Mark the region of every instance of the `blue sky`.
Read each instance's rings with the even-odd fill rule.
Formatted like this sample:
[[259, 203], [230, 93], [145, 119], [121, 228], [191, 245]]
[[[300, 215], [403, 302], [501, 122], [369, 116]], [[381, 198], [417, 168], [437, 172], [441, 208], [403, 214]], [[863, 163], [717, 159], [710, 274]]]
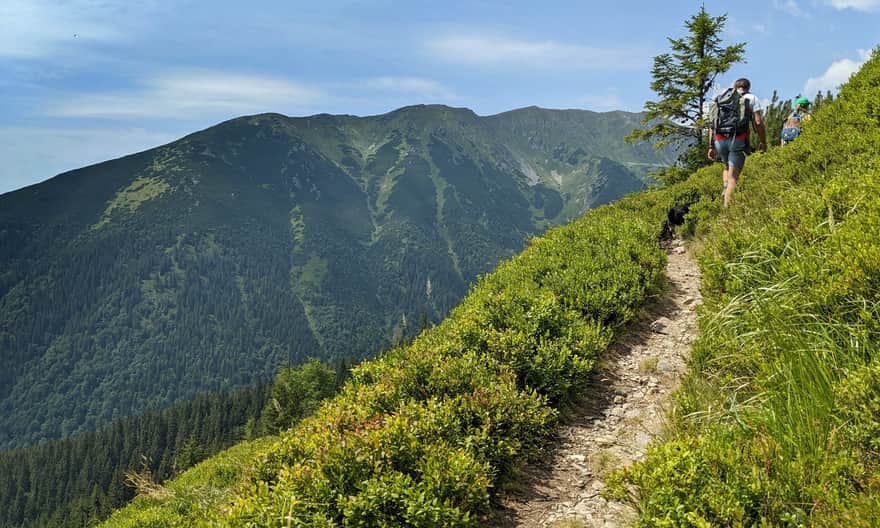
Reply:
[[[698, 10], [701, 2], [459, 1], [326, 0], [316, 2], [260, 0], [249, 2], [218, 0], [1, 0], [0, 47], [0, 193], [44, 180], [58, 173], [156, 146], [238, 115], [272, 111], [294, 116], [325, 112], [361, 115], [379, 114], [407, 104], [436, 103], [470, 107], [482, 116], [524, 106], [638, 111], [653, 94], [649, 88], [652, 57], [668, 50], [666, 38], [684, 36], [683, 22]], [[745, 75], [752, 80], [753, 92], [766, 99], [776, 88], [784, 98], [835, 88], [857, 69], [880, 40], [880, 0], [741, 0], [737, 2], [706, 1], [706, 9], [713, 15], [728, 14], [724, 43], [747, 42], [747, 64], [736, 65], [721, 85]]]

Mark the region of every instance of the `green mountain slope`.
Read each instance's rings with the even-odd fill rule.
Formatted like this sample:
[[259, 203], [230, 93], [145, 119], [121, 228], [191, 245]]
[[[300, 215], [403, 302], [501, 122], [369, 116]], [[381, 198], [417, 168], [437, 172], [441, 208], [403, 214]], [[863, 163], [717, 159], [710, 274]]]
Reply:
[[635, 114], [525, 109], [483, 118], [466, 109], [418, 105], [375, 117], [317, 115], [301, 119], [269, 114], [235, 119], [159, 148], [64, 174], [45, 182], [0, 197], [0, 447], [20, 446], [81, 431], [210, 390], [224, 390], [270, 377], [280, 364], [299, 364], [309, 356], [363, 358], [414, 332], [422, 321], [438, 321], [459, 301], [475, 278], [522, 249], [525, 239], [588, 208], [642, 187], [644, 167], [668, 160], [648, 148], [626, 146], [620, 139], [638, 118]]

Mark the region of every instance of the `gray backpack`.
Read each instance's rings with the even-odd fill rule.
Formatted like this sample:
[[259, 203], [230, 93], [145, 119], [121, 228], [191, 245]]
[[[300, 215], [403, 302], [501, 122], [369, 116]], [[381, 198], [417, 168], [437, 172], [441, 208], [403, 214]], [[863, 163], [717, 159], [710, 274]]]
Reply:
[[729, 88], [710, 103], [708, 121], [716, 133], [730, 137], [748, 130], [752, 115], [749, 101], [734, 88]]

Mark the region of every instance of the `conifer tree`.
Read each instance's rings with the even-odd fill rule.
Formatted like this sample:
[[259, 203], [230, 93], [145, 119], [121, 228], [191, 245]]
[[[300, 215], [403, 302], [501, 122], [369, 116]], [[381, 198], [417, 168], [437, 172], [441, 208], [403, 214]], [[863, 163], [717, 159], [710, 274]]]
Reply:
[[[792, 112], [794, 108], [792, 99], [780, 100], [777, 91], [774, 89], [770, 102], [763, 110], [762, 115], [766, 129], [766, 136], [768, 139], [768, 148], [779, 144], [783, 124]], [[751, 139], [753, 143], [753, 147], [757, 148], [757, 144], [758, 139], [753, 136]]]
[[827, 104], [833, 102], [834, 98], [832, 92], [828, 89], [824, 95], [823, 95], [820, 89], [813, 102], [812, 106], [812, 110], [815, 111], [819, 109], [823, 104]]
[[658, 95], [658, 100], [646, 102], [642, 123], [646, 128], [633, 130], [626, 139], [631, 142], [651, 140], [658, 149], [668, 145], [682, 149], [679, 161], [680, 168], [690, 170], [705, 164], [705, 153], [708, 141], [704, 131], [704, 109], [717, 76], [728, 71], [735, 63], [744, 62], [745, 42], [723, 47], [720, 36], [728, 15], [713, 17], [701, 6], [700, 11], [684, 23], [689, 35], [682, 38], [668, 38], [671, 51], [654, 57], [651, 88]]

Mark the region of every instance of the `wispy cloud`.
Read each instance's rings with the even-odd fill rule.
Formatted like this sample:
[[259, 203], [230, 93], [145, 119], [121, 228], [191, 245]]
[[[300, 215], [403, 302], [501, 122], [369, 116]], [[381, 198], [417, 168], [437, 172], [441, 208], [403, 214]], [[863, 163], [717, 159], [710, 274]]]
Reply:
[[755, 16], [749, 16], [749, 22], [744, 22], [733, 15], [730, 15], [724, 29], [725, 36], [733, 38], [738, 40], [745, 36], [760, 35], [769, 35], [771, 32], [771, 18], [769, 13], [764, 13], [764, 20], [757, 20]]
[[498, 65], [520, 67], [526, 66], [604, 69], [639, 69], [647, 63], [648, 54], [640, 50], [626, 47], [592, 47], [547, 40], [528, 40], [511, 38], [503, 36], [492, 36], [472, 34], [454, 34], [439, 37], [426, 42], [427, 51], [436, 58], [446, 62], [480, 66]]
[[774, 8], [781, 10], [792, 16], [803, 18], [809, 18], [808, 13], [801, 8], [795, 0], [773, 0], [772, 4]]
[[454, 100], [458, 97], [449, 89], [441, 83], [434, 80], [416, 77], [383, 76], [366, 80], [363, 84], [366, 89], [384, 92], [392, 92], [398, 94], [404, 94], [425, 99], [442, 100]]
[[0, 18], [3, 22], [3, 29], [0, 33], [0, 59], [34, 59], [81, 52], [83, 46], [94, 44], [104, 44], [124, 41], [130, 37], [130, 28], [120, 27], [125, 24], [136, 25], [138, 20], [144, 18], [143, 12], [149, 11], [151, 2], [130, 2], [118, 0], [69, 0], [65, 1], [33, 0], [3, 0], [0, 4]]
[[822, 75], [813, 78], [809, 78], [805, 84], [803, 93], [808, 96], [812, 96], [820, 91], [833, 91], [848, 80], [852, 74], [859, 70], [864, 63], [870, 58], [871, 52], [867, 50], [858, 50], [860, 60], [854, 60], [847, 58], [836, 61], [831, 64]]
[[83, 118], [133, 118], [176, 119], [223, 118], [241, 114], [273, 111], [278, 112], [300, 112], [310, 108], [321, 100], [322, 94], [319, 90], [290, 80], [203, 70], [187, 70], [167, 73], [146, 81], [133, 91], [83, 94], [75, 96], [48, 108], [47, 115], [54, 117]]
[[839, 10], [848, 9], [854, 9], [852, 10], [867, 12], [880, 10], [880, 0], [826, 0], [825, 3]]
[[620, 97], [615, 93], [609, 93], [605, 94], [588, 94], [581, 97], [580, 102], [585, 108], [596, 111], [603, 111], [614, 110], [623, 108], [623, 103]]

